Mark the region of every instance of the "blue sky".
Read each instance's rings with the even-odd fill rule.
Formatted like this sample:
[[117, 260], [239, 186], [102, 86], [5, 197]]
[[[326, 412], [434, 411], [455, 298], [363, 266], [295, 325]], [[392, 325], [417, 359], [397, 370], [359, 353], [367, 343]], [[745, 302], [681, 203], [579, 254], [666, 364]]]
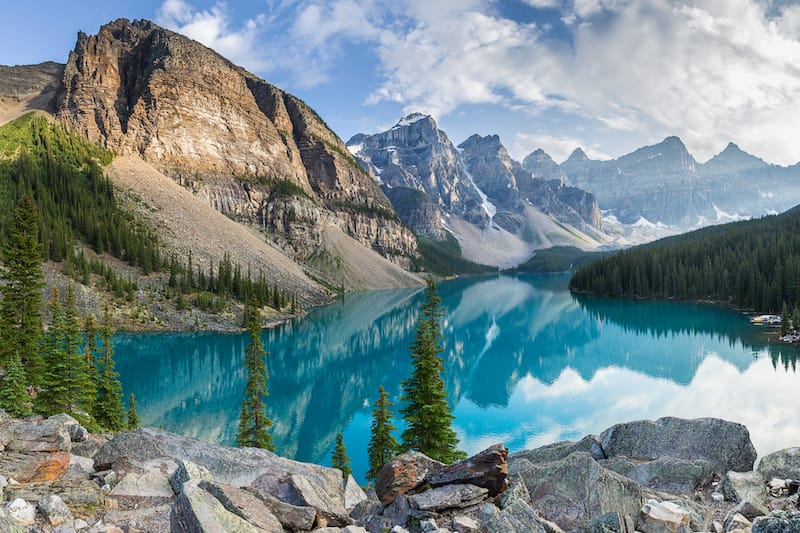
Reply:
[[9, 2], [0, 21], [0, 64], [25, 64], [48, 60], [65, 61], [79, 30], [94, 34], [102, 24], [119, 17], [149, 19], [200, 41], [267, 80], [305, 99], [345, 141], [357, 132], [375, 132], [392, 126], [401, 116], [414, 110], [431, 114], [457, 144], [473, 133], [498, 135], [514, 157], [520, 159], [540, 146], [560, 161], [579, 145], [594, 157], [613, 157], [677, 134], [701, 162], [734, 141], [744, 149], [771, 162], [790, 164], [800, 161], [800, 4], [785, 0], [396, 0], [389, 2], [370, 0], [163, 0], [125, 1], [75, 0], [68, 2], [50, 0], [24, 3]]

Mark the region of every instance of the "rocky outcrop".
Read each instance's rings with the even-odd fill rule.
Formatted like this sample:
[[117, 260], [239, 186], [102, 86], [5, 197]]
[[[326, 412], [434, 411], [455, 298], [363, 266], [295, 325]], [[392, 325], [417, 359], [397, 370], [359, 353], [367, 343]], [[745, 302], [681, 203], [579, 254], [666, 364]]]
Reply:
[[800, 446], [788, 449], [777, 451], [760, 458], [758, 465], [757, 470], [765, 479], [769, 480], [776, 477], [796, 479], [800, 479]]
[[312, 109], [297, 98], [248, 73], [197, 42], [145, 21], [118, 20], [102, 27], [96, 36], [81, 33], [65, 67], [55, 115], [85, 137], [121, 154], [136, 154], [188, 187], [231, 218], [277, 233], [279, 242], [293, 241], [289, 250], [303, 260], [322, 244], [319, 227], [333, 224], [358, 241], [388, 257], [406, 261], [417, 252], [414, 236], [396, 220], [390, 203], [373, 178], [359, 167], [345, 146]]

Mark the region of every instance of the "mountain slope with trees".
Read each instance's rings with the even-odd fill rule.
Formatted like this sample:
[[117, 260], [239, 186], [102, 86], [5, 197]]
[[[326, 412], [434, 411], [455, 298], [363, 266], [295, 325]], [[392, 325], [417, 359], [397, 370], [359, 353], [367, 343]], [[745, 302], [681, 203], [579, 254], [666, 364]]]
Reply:
[[670, 298], [690, 300], [709, 300], [764, 312], [780, 312], [785, 302], [790, 308], [800, 305], [800, 205], [780, 215], [768, 216], [755, 220], [710, 227], [623, 251], [585, 266], [577, 271], [570, 282], [571, 290], [607, 296], [646, 298]]

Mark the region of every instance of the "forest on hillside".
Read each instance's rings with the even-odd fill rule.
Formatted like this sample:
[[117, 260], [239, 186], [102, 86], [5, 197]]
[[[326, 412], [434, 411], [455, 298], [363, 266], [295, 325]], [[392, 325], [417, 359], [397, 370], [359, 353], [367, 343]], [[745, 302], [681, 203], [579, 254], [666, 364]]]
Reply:
[[570, 290], [613, 297], [654, 298], [713, 301], [762, 312], [780, 312], [785, 303], [790, 309], [800, 305], [800, 205], [780, 215], [766, 216], [760, 219], [710, 227], [619, 252], [615, 255], [598, 260], [577, 270], [570, 282]]

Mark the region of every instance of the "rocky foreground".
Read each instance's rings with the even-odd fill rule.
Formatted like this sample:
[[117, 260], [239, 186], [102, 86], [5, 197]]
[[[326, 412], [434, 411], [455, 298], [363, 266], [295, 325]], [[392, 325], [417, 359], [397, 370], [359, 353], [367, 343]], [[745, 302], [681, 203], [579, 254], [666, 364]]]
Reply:
[[402, 454], [383, 467], [374, 490], [363, 491], [350, 476], [346, 481], [338, 470], [285, 459], [265, 450], [226, 448], [147, 427], [112, 437], [90, 434], [68, 415], [19, 420], [0, 412], [0, 532], [136, 532], [140, 531], [211, 532], [436, 532], [643, 532], [800, 532], [797, 489], [800, 477], [800, 447], [764, 456], [754, 471], [756, 453], [745, 426], [717, 419], [686, 420], [674, 418], [620, 424], [576, 442], [562, 442], [512, 455], [499, 443], [463, 462], [446, 466], [416, 452]]

